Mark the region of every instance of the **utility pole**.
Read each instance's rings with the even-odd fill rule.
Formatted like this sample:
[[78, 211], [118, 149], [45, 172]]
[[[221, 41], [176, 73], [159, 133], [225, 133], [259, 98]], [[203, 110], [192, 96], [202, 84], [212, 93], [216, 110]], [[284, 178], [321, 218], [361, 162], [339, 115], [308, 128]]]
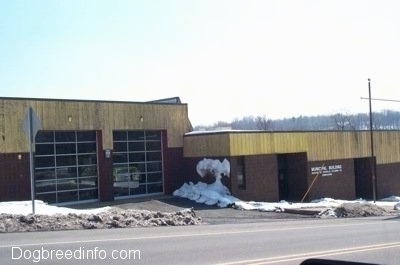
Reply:
[[373, 126], [372, 109], [372, 105], [371, 100], [372, 102], [371, 91], [371, 83], [369, 78], [368, 80], [369, 100], [369, 123], [370, 135], [371, 155], [371, 164], [372, 186], [373, 198], [374, 204], [376, 201], [377, 188], [376, 169], [376, 164], [374, 152], [374, 147], [373, 130]]

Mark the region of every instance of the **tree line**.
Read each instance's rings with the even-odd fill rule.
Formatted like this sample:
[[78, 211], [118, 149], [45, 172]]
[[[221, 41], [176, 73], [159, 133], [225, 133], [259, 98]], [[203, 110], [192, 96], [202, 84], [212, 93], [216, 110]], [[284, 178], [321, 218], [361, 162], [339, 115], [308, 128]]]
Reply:
[[[266, 116], [248, 116], [241, 118], [237, 118], [230, 122], [220, 121], [212, 125], [206, 126], [196, 126], [194, 130], [213, 130], [220, 129], [245, 130], [283, 131], [306, 131], [331, 130], [335, 131], [342, 130], [368, 130], [370, 121], [369, 114], [361, 113], [356, 114], [342, 113], [337, 113], [329, 115], [302, 116], [280, 119], [271, 119]], [[400, 111], [384, 110], [380, 112], [375, 112], [372, 114], [373, 128], [375, 130], [400, 130]]]

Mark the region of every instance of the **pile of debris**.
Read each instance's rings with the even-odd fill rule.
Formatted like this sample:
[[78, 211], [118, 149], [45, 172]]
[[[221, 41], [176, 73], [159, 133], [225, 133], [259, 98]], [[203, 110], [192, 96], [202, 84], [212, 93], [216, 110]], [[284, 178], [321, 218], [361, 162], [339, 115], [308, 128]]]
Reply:
[[111, 208], [110, 210], [95, 214], [78, 214], [74, 213], [49, 215], [34, 215], [6, 214], [4, 213], [0, 214], [0, 233], [11, 232], [46, 231], [72, 230], [81, 229], [119, 228], [140, 227], [171, 226], [194, 225], [202, 223], [201, 217], [197, 217], [193, 209], [186, 209], [174, 212], [165, 212], [141, 210], [123, 210], [116, 208]]
[[360, 203], [357, 202], [353, 203], [344, 203], [339, 206], [335, 208], [331, 208], [321, 211], [316, 217], [323, 218], [331, 217], [338, 218], [346, 218], [346, 217], [350, 218], [359, 217], [382, 216], [390, 214], [388, 211], [381, 207], [371, 203]]

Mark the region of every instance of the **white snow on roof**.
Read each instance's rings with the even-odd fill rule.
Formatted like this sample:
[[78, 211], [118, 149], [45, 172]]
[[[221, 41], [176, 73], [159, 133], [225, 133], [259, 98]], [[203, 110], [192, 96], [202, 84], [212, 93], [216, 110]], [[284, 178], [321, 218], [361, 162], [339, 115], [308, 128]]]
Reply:
[[267, 132], [264, 130], [243, 130], [225, 129], [220, 129], [216, 130], [203, 130], [193, 131], [183, 134], [186, 136], [193, 135], [210, 134], [226, 133], [235, 132], [240, 132], [244, 133], [249, 132]]

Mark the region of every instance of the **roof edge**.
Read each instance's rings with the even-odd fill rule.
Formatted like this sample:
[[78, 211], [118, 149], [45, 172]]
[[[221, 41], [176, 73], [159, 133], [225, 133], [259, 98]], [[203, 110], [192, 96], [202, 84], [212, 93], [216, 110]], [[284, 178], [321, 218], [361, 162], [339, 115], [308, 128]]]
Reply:
[[163, 102], [163, 100], [147, 101], [146, 102], [140, 101], [129, 101], [107, 100], [101, 100], [79, 99], [71, 99], [49, 98], [35, 98], [29, 97], [31, 98], [17, 97], [0, 97], [0, 100], [13, 100], [34, 101], [49, 101], [70, 102], [75, 102], [96, 103], [106, 103], [127, 104], [147, 104], [168, 105], [187, 105], [187, 103], [181, 103], [179, 100], [179, 103]]

